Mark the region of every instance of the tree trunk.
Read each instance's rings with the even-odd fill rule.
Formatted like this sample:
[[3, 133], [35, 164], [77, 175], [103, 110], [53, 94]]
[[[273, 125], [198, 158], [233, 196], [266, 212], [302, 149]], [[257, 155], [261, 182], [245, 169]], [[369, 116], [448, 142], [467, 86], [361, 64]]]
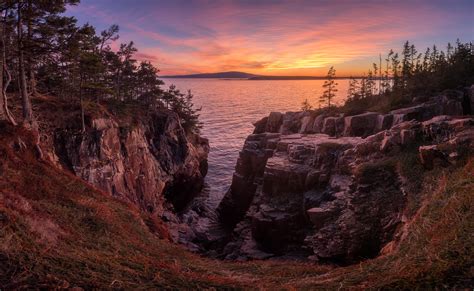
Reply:
[[22, 13], [22, 5], [18, 4], [18, 12], [17, 10], [18, 18], [17, 22], [18, 48], [18, 56], [19, 76], [20, 94], [22, 99], [23, 115], [23, 121], [25, 125], [32, 125], [34, 121], [33, 118], [32, 107], [30, 98], [27, 91], [27, 84], [26, 77], [24, 56], [23, 37]]
[[[6, 91], [11, 81], [11, 76], [7, 68], [6, 61], [6, 56], [5, 33], [5, 24], [3, 20], [0, 24], [0, 120], [8, 120], [11, 124], [16, 125], [16, 123], [8, 108], [8, 100]], [[4, 82], [4, 72], [6, 79]], [[8, 13], [6, 10], [5, 15]]]
[[[36, 78], [34, 70], [34, 65], [31, 53], [28, 56], [28, 74], [30, 86], [31, 94], [33, 96], [37, 96], [37, 88], [36, 90], [37, 85]], [[28, 4], [28, 17], [27, 30], [27, 34], [28, 42], [32, 42], [32, 18], [31, 14], [32, 14], [31, 0], [29, 0], [27, 4]]]
[[80, 79], [80, 83], [79, 94], [80, 99], [81, 117], [82, 131], [83, 133], [86, 131], [85, 122], [85, 116], [83, 100], [83, 95], [82, 91], [83, 85], [83, 76], [81, 75]]
[[2, 89], [0, 93], [0, 121], [4, 121], [7, 120], [7, 115], [5, 111], [5, 106], [6, 96], [4, 96], [3, 91], [3, 85], [4, 87], [3, 80], [3, 64], [4, 60], [2, 56], [3, 56], [4, 46], [4, 37], [3, 22], [1, 26], [0, 24], [0, 88]]

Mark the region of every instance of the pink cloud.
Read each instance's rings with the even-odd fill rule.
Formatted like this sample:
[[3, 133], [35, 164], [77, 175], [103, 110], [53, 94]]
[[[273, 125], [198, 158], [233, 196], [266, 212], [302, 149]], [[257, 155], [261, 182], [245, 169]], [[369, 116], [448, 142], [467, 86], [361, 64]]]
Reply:
[[[377, 61], [379, 53], [385, 53], [394, 45], [399, 46], [406, 40], [414, 40], [435, 37], [438, 30], [455, 21], [457, 15], [446, 12], [429, 2], [346, 2], [342, 1], [320, 2], [293, 1], [289, 2], [274, 2], [270, 5], [229, 2], [200, 1], [198, 5], [206, 8], [184, 14], [177, 5], [165, 10], [157, 8], [137, 19], [118, 19], [102, 12], [93, 5], [76, 8], [111, 22], [118, 22], [127, 32], [122, 35], [123, 39], [136, 39], [141, 53], [136, 56], [140, 59], [149, 60], [161, 68], [163, 74], [202, 72], [208, 72], [232, 69], [265, 74], [323, 74], [329, 66], [334, 65], [346, 73], [359, 72], [367, 68], [353, 65], [370, 57]], [[185, 36], [160, 31], [160, 19], [175, 30], [185, 32]], [[156, 28], [151, 28], [141, 23], [157, 20]], [[143, 40], [153, 40], [157, 45], [152, 45]], [[147, 45], [140, 45], [141, 41]]]

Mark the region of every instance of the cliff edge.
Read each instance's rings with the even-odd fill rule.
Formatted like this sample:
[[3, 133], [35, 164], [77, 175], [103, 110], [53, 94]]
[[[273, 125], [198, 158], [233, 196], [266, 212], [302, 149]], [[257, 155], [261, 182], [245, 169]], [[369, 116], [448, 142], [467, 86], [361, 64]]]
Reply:
[[473, 87], [466, 91], [447, 91], [424, 102], [411, 107], [394, 110], [386, 114], [368, 112], [356, 115], [346, 115], [337, 113], [293, 112], [281, 113], [275, 112], [255, 123], [255, 132], [247, 138], [238, 160], [232, 183], [218, 208], [221, 223], [229, 229], [229, 236], [221, 248], [221, 256], [230, 259], [260, 259], [278, 256], [300, 258], [344, 264], [356, 262], [393, 251], [406, 236], [407, 227], [431, 193], [424, 195], [422, 189], [444, 169], [451, 169], [462, 166], [472, 154], [474, 143], [474, 119], [471, 114], [471, 106], [474, 102]]

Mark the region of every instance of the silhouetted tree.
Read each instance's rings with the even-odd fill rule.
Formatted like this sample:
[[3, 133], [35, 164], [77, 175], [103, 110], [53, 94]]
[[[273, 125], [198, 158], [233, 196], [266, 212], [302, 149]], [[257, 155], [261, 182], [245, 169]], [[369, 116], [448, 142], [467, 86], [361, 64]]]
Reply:
[[322, 95], [320, 97], [320, 103], [324, 103], [327, 102], [327, 108], [331, 107], [331, 102], [336, 95], [334, 94], [338, 91], [337, 87], [338, 83], [336, 82], [335, 81], [335, 75], [336, 71], [335, 71], [334, 67], [331, 67], [328, 72], [326, 78], [326, 79], [323, 85], [324, 90]]
[[360, 94], [359, 81], [351, 76], [349, 81], [349, 85], [348, 89], [347, 98], [348, 100], [352, 101], [360, 99]]
[[309, 99], [305, 99], [302, 103], [301, 108], [302, 111], [310, 111], [312, 108], [312, 106], [308, 100]]

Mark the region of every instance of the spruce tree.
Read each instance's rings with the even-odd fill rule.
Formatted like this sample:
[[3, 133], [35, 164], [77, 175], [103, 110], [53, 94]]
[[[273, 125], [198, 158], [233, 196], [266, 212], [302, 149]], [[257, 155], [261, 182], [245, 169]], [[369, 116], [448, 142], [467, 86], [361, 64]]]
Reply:
[[324, 89], [323, 93], [320, 97], [319, 101], [321, 102], [319, 103], [326, 103], [327, 101], [327, 106], [329, 109], [332, 105], [331, 102], [334, 98], [336, 95], [334, 94], [338, 91], [337, 87], [338, 83], [336, 82], [335, 81], [335, 74], [336, 72], [333, 66], [331, 66], [327, 74], [326, 79], [323, 85], [323, 89]]
[[301, 106], [301, 110], [304, 111], [310, 111], [312, 109], [312, 105], [310, 103], [307, 98], [302, 102]]

